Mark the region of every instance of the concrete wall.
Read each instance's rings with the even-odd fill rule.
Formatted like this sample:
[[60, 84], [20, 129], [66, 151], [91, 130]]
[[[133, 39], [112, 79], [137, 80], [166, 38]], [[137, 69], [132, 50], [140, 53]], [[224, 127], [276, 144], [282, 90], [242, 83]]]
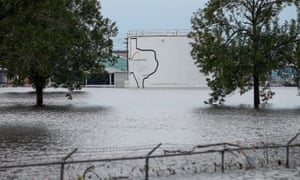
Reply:
[[115, 87], [118, 88], [123, 88], [127, 86], [127, 84], [126, 84], [128, 80], [128, 72], [116, 72], [114, 73]]
[[207, 87], [206, 82], [206, 77], [200, 73], [193, 60], [190, 54], [191, 51], [190, 40], [187, 36], [181, 35], [162, 35], [156, 36], [152, 34], [151, 36], [128, 36], [128, 46], [129, 60], [128, 64], [129, 72], [129, 81], [128, 83], [129, 87], [149, 87]]

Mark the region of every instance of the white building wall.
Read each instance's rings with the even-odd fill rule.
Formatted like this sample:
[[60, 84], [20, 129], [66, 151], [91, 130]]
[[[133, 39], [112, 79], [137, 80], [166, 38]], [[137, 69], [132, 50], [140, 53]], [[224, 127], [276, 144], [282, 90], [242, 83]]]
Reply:
[[[128, 36], [128, 40], [129, 60], [128, 64], [129, 76], [129, 81], [128, 83], [129, 87], [148, 87], [207, 87], [206, 82], [206, 78], [199, 70], [196, 66], [190, 54], [191, 51], [190, 40], [187, 36], [177, 35], [170, 36], [164, 35], [152, 36]], [[158, 65], [155, 59], [155, 53], [158, 63]]]
[[115, 72], [114, 75], [114, 83], [116, 88], [124, 88], [126, 85], [127, 80], [128, 82], [128, 73], [126, 72]]

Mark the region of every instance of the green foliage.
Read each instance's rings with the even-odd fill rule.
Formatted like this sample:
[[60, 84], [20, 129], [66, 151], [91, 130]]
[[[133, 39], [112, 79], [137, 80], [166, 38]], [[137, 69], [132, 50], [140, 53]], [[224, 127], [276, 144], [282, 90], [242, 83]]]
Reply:
[[117, 29], [115, 24], [108, 19], [103, 17], [100, 12], [100, 3], [96, 0], [38, 0], [34, 1], [28, 0], [18, 0], [14, 1], [6, 0], [0, 0], [0, 67], [8, 69], [8, 74], [10, 78], [18, 77], [18, 79], [22, 79], [29, 78], [36, 88], [44, 89], [47, 78], [58, 84], [63, 84], [67, 87], [75, 88], [79, 88], [87, 72], [100, 74], [104, 72], [104, 68], [103, 61], [112, 60], [111, 56], [113, 43], [111, 38], [117, 34]]
[[254, 86], [254, 106], [258, 109], [259, 101], [259, 84], [266, 81], [271, 71], [289, 63], [294, 63], [295, 59], [299, 57], [295, 51], [295, 45], [299, 40], [300, 26], [299, 15], [297, 20], [293, 19], [289, 22], [285, 22], [283, 25], [279, 25], [279, 16], [282, 10], [287, 6], [295, 6], [299, 12], [299, 0], [287, 0], [283, 1], [267, 0], [262, 1], [258, 0], [210, 0], [204, 9], [200, 9], [194, 13], [192, 20], [192, 31], [189, 35], [193, 40], [191, 53], [199, 70], [210, 77], [207, 79], [208, 85], [212, 90], [211, 97], [206, 103], [214, 104], [215, 103], [223, 103], [226, 96], [238, 89], [242, 95]]

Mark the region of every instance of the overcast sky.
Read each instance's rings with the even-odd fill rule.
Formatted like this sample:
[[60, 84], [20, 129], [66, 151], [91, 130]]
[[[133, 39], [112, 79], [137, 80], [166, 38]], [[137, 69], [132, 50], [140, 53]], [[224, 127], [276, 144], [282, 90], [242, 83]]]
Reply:
[[102, 12], [103, 16], [108, 18], [116, 22], [119, 29], [118, 37], [115, 38], [115, 45], [114, 49], [123, 49], [126, 47], [122, 43], [127, 36], [128, 31], [133, 30], [143, 30], [166, 29], [191, 29], [191, 25], [190, 20], [194, 12], [201, 7], [203, 7], [207, 0], [100, 0]]
[[[101, 6], [101, 11], [104, 17], [106, 17], [116, 22], [119, 30], [119, 34], [114, 40], [114, 49], [116, 50], [125, 49], [124, 40], [127, 36], [128, 31], [135, 30], [144, 30], [167, 29], [191, 29], [191, 25], [190, 21], [192, 16], [194, 11], [195, 13], [199, 8], [203, 8], [205, 4], [208, 0], [100, 0]], [[285, 16], [290, 17], [293, 13], [288, 12]]]

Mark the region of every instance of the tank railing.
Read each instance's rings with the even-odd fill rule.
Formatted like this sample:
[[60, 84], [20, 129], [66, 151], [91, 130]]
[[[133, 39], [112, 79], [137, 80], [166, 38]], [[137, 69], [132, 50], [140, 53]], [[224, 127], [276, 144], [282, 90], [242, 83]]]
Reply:
[[131, 37], [134, 36], [134, 37], [141, 36], [185, 36], [191, 31], [187, 29], [160, 29], [158, 30], [137, 30], [129, 31], [127, 34], [127, 36]]
[[286, 149], [287, 149], [286, 152], [286, 167], [289, 168], [289, 157], [290, 147], [293, 142], [297, 139], [300, 134], [300, 133], [297, 133], [293, 138], [292, 137], [290, 141], [288, 141]]
[[[162, 144], [159, 144], [152, 148], [146, 155], [126, 157], [106, 158], [99, 159], [79, 160], [67, 161], [77, 150], [77, 148], [70, 153], [60, 161], [52, 162], [39, 163], [27, 164], [16, 165], [0, 166], [0, 170], [3, 169], [21, 168], [34, 167], [61, 165], [61, 173], [60, 179], [63, 180], [64, 174], [64, 165], [91, 163], [102, 162], [125, 161], [140, 160], [145, 159], [145, 179], [148, 180], [149, 176], [148, 174], [149, 166], [149, 160], [152, 159], [171, 157], [175, 157], [204, 154], [219, 153], [221, 154], [220, 167], [221, 165], [221, 171], [225, 173], [225, 158], [226, 152], [241, 152], [249, 150], [254, 150], [275, 149], [286, 148], [287, 151], [286, 167], [289, 168], [289, 148], [294, 147], [300, 147], [300, 144], [292, 144], [296, 138], [300, 135], [299, 133], [291, 139], [287, 144], [281, 145], [265, 145], [259, 146], [243, 147], [236, 144], [227, 143], [223, 143], [202, 145], [195, 145], [191, 151], [186, 151], [174, 150], [176, 151], [168, 150], [163, 150], [163, 154], [152, 155], [157, 149], [161, 147]], [[205, 150], [205, 148], [217, 147], [219, 146], [223, 147], [219, 149], [211, 149]]]

